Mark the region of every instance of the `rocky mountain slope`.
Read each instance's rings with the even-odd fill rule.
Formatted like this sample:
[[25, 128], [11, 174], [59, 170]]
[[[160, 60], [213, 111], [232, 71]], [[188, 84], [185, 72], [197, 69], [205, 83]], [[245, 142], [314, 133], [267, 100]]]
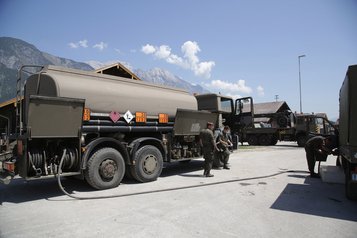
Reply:
[[[17, 71], [21, 65], [48, 65], [48, 64], [84, 70], [95, 70], [92, 66], [86, 63], [78, 62], [72, 60], [51, 55], [45, 52], [40, 51], [33, 45], [19, 39], [8, 37], [0, 37], [0, 103], [14, 97], [16, 93], [16, 87]], [[139, 76], [143, 80], [157, 84], [175, 87], [182, 88], [192, 93], [198, 93], [209, 92], [198, 85], [194, 85], [169, 72], [169, 71], [157, 68], [156, 68], [146, 71], [139, 69], [134, 69], [133, 72]]]

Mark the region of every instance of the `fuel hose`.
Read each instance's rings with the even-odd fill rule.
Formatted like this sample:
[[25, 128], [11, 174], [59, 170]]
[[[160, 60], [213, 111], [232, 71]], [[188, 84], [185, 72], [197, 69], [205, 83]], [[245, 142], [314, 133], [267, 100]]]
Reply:
[[116, 195], [96, 196], [78, 196], [71, 194], [66, 191], [62, 185], [61, 180], [62, 167], [66, 152], [66, 149], [64, 149], [62, 157], [60, 161], [59, 167], [57, 175], [57, 179], [60, 190], [66, 195], [71, 198], [79, 200], [84, 200], [103, 199], [116, 198], [132, 196], [148, 194], [173, 191], [189, 189], [200, 187], [212, 186], [222, 184], [239, 182], [246, 181], [261, 179], [273, 177], [283, 174], [288, 173], [308, 173], [307, 171], [295, 170], [287, 170], [278, 172], [273, 174], [261, 176], [237, 179], [227, 180], [215, 182], [196, 185], [183, 186], [179, 187], [174, 187], [170, 188], [153, 190], [140, 192], [120, 194]]

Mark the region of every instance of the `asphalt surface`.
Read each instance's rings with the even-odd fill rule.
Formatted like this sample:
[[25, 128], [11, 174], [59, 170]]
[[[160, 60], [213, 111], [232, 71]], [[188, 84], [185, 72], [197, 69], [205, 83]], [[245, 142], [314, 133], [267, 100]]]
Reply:
[[[312, 178], [308, 175], [304, 149], [297, 147], [295, 143], [281, 143], [276, 146], [241, 148], [230, 156], [231, 170], [213, 170], [214, 178], [203, 177], [203, 159], [197, 160], [187, 163], [176, 163], [168, 164], [157, 181], [149, 183], [139, 183], [126, 179], [118, 188], [102, 191], [95, 191], [83, 181], [67, 178], [62, 179], [63, 185], [69, 193], [82, 198], [105, 196], [118, 196], [114, 198], [81, 200], [73, 199], [63, 194], [59, 188], [56, 180], [43, 180], [27, 182], [21, 179], [15, 179], [9, 186], [0, 185], [0, 238], [17, 237], [145, 237], [289, 237], [357, 237], [357, 202], [348, 200], [344, 197], [344, 187], [339, 178], [338, 170], [332, 169], [336, 158], [330, 155], [327, 162], [322, 164], [323, 171], [329, 171], [327, 183], [320, 179]], [[332, 171], [337, 172], [336, 176], [332, 175]]]

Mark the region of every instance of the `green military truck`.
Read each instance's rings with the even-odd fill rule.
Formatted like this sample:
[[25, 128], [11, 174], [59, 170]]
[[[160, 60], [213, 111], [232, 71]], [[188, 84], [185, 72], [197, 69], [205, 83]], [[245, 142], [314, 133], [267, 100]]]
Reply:
[[357, 122], [357, 65], [351, 65], [348, 69], [344, 81], [340, 90], [339, 99], [340, 106], [339, 115], [340, 116], [339, 121], [339, 154], [340, 152], [339, 161], [343, 166], [345, 174], [345, 186], [346, 196], [350, 199], [357, 200]]
[[234, 131], [236, 131], [239, 136], [241, 142], [248, 142], [249, 145], [274, 145], [279, 141], [297, 141], [299, 146], [303, 147], [308, 139], [309, 138], [314, 135], [329, 135], [334, 134], [334, 126], [328, 120], [325, 114], [308, 114], [304, 113], [300, 114], [291, 112], [285, 102], [279, 102], [275, 103], [281, 107], [281, 111], [265, 111], [259, 110], [259, 113], [256, 109], [260, 107], [269, 107], [272, 103], [254, 104], [252, 96], [236, 100], [236, 114], [239, 115], [234, 123]]

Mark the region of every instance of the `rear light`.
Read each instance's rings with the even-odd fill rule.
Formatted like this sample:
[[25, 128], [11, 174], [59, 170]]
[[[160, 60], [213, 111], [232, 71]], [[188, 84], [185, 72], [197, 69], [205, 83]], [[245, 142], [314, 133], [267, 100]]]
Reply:
[[84, 108], [83, 113], [83, 121], [89, 121], [90, 119], [90, 112], [91, 112], [89, 108]]
[[6, 170], [13, 173], [15, 172], [15, 162], [7, 161], [5, 162], [4, 162], [3, 166], [5, 170]]

